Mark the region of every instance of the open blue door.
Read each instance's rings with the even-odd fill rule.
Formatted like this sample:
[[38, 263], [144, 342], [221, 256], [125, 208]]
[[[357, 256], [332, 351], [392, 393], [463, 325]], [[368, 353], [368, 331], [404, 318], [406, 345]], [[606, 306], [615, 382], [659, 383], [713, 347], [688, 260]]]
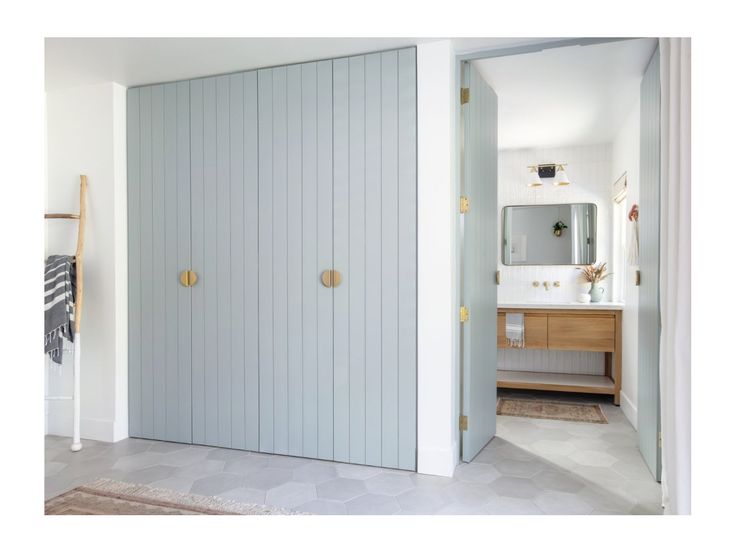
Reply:
[[660, 421], [659, 347], [660, 335], [659, 275], [660, 207], [660, 69], [659, 52], [657, 48], [641, 81], [640, 114], [640, 201], [639, 205], [640, 239], [639, 265], [641, 276], [639, 291], [638, 344], [638, 426], [639, 448], [646, 463], [658, 482], [661, 478], [661, 452], [659, 443]]
[[497, 351], [496, 343], [497, 293], [495, 274], [497, 263], [497, 174], [498, 157], [497, 130], [497, 95], [468, 61], [462, 65], [463, 92], [460, 119], [463, 140], [460, 193], [469, 203], [467, 211], [460, 214], [459, 228], [460, 244], [460, 305], [468, 312], [461, 318], [460, 335], [462, 432], [462, 460], [471, 461], [493, 437], [496, 431], [496, 385]]

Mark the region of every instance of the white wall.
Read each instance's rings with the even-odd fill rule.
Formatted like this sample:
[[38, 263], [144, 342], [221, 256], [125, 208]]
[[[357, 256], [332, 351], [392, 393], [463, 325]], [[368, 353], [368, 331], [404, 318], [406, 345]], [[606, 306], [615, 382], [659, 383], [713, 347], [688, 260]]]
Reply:
[[[633, 426], [637, 429], [638, 369], [638, 289], [635, 285], [635, 272], [637, 267], [627, 265], [625, 270], [617, 273], [624, 276], [624, 293], [625, 309], [623, 313], [623, 371], [621, 393], [621, 408]], [[612, 170], [615, 178], [627, 171], [628, 188], [626, 205], [628, 209], [639, 200], [640, 112], [640, 104], [638, 99], [626, 117], [613, 144], [612, 153]], [[628, 235], [632, 225], [626, 221], [626, 235]]]
[[[47, 209], [56, 212], [77, 212], [79, 205], [79, 174], [88, 175], [87, 223], [85, 242], [84, 308], [81, 325], [83, 344], [81, 367], [81, 437], [113, 442], [127, 436], [127, 282], [125, 134], [125, 89], [114, 82], [47, 93], [46, 100]], [[76, 222], [57, 220], [47, 226], [46, 254], [74, 254], [76, 246]], [[71, 401], [52, 401], [47, 406], [47, 430], [49, 434], [71, 435], [72, 411]], [[72, 355], [66, 355], [62, 366], [51, 365], [47, 389], [51, 395], [71, 395]]]
[[455, 112], [455, 93], [454, 89], [455, 67], [454, 53], [450, 40], [418, 45], [417, 52], [418, 163], [418, 395], [418, 442], [418, 473], [452, 476], [458, 460], [458, 379], [456, 361], [457, 306], [455, 288], [455, 230], [456, 222], [454, 160]]

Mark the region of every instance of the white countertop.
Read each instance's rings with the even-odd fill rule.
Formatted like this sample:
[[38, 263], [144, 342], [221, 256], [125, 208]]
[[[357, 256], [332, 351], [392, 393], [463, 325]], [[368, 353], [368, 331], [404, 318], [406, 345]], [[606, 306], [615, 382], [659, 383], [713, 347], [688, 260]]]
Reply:
[[499, 302], [496, 307], [501, 308], [524, 309], [573, 309], [588, 310], [592, 309], [599, 310], [621, 310], [625, 308], [625, 303], [615, 302], [583, 303], [575, 302], [556, 302], [552, 303], [542, 302], [520, 302], [522, 303]]

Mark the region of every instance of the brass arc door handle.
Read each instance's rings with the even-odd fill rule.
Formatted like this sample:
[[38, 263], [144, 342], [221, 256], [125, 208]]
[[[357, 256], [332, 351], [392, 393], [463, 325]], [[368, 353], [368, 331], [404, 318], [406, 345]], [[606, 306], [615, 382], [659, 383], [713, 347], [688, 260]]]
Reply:
[[197, 283], [198, 277], [196, 273], [190, 270], [184, 270], [180, 275], [180, 281], [182, 285], [186, 287], [190, 287]]
[[338, 286], [341, 284], [342, 276], [340, 272], [330, 269], [322, 272], [320, 277], [322, 283], [324, 287], [333, 288]]

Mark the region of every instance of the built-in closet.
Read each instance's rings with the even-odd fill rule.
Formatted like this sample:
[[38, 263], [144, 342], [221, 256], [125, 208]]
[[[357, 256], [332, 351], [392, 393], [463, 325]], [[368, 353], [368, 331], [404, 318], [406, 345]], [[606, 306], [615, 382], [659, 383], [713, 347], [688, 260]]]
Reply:
[[129, 89], [127, 97], [129, 249], [129, 390], [130, 436], [249, 450], [416, 470], [416, 49], [411, 48]]

